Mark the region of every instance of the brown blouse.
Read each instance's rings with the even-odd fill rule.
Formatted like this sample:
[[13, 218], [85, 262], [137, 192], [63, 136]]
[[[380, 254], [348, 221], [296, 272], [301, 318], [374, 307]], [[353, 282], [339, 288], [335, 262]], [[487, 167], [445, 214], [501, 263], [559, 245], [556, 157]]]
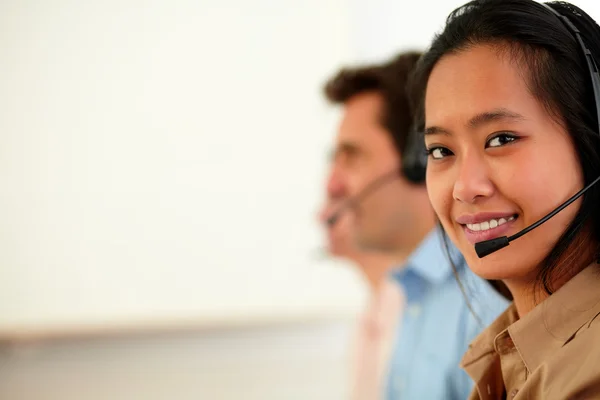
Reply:
[[493, 323], [472, 342], [463, 358], [461, 365], [476, 383], [469, 400], [483, 399], [540, 399], [547, 400], [600, 399], [600, 317], [600, 266], [594, 263], [583, 270], [520, 320], [513, 304]]

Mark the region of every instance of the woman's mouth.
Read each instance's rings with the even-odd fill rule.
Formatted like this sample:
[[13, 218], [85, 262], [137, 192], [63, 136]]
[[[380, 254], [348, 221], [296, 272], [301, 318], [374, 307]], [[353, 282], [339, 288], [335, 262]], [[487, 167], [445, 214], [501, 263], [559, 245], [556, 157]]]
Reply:
[[469, 242], [474, 245], [476, 243], [492, 239], [503, 236], [510, 230], [514, 223], [518, 218], [517, 214], [496, 218], [492, 218], [479, 222], [461, 224], [466, 237]]

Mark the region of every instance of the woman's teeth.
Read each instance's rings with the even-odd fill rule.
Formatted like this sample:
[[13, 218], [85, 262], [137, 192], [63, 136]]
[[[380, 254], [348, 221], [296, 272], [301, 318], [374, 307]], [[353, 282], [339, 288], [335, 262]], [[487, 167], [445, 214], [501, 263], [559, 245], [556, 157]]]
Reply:
[[467, 228], [473, 231], [484, 231], [495, 228], [506, 223], [515, 219], [515, 216], [512, 216], [508, 218], [493, 219], [484, 222], [472, 224], [466, 224]]

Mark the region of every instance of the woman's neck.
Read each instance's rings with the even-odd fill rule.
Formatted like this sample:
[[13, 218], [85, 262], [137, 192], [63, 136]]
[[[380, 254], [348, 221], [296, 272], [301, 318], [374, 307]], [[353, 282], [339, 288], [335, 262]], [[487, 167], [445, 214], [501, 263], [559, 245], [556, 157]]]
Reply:
[[[558, 257], [548, 257], [527, 276], [516, 279], [509, 279], [503, 280], [513, 296], [514, 302], [519, 318], [523, 317], [560, 288], [597, 258], [600, 247], [600, 243], [594, 238], [592, 226], [588, 223], [576, 235]], [[543, 269], [547, 271], [542, 274]]]
[[[591, 250], [592, 246], [587, 249], [577, 252], [569, 252], [571, 254], [556, 262], [556, 266], [549, 275], [546, 284], [540, 280], [540, 275], [530, 276], [524, 279], [504, 280], [504, 282], [512, 294], [514, 303], [520, 319], [522, 318], [565, 284], [594, 261], [595, 255], [595, 251]], [[535, 268], [536, 274], [541, 267]], [[547, 288], [552, 292], [548, 292]]]
[[535, 306], [545, 300], [550, 295], [546, 292], [533, 289], [537, 286], [534, 282], [511, 281], [505, 280], [504, 282], [509, 289], [513, 297], [513, 301], [519, 318], [523, 317], [528, 313], [535, 308]]

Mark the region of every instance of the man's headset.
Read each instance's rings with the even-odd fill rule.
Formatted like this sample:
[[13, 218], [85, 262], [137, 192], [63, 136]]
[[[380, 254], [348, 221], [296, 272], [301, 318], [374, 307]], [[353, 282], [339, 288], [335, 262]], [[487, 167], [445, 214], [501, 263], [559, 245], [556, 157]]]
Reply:
[[417, 129], [414, 123], [407, 137], [404, 151], [402, 152], [401, 159], [402, 163], [401, 170], [402, 175], [409, 181], [415, 184], [420, 184], [424, 183], [425, 179], [428, 155], [426, 149], [424, 141], [423, 132]]
[[399, 169], [395, 169], [384, 174], [376, 178], [370, 182], [360, 191], [354, 196], [347, 199], [342, 204], [326, 221], [327, 225], [333, 226], [347, 210], [357, 206], [361, 202], [370, 195], [386, 184], [402, 176], [415, 185], [419, 185], [424, 183], [425, 179], [427, 160], [427, 154], [424, 142], [423, 133], [419, 130], [415, 129], [416, 124], [413, 124], [406, 137], [404, 148], [401, 155], [401, 165]]

